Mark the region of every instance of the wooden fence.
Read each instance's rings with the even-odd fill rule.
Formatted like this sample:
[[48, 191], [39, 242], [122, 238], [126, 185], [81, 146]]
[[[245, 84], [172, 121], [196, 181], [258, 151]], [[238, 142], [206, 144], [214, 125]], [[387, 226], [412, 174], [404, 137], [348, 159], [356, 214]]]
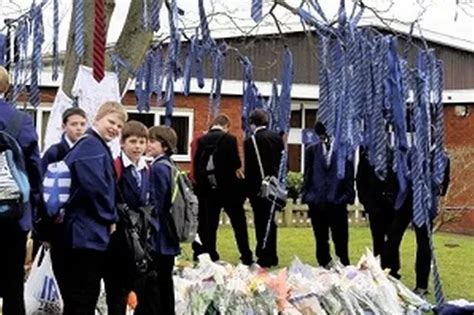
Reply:
[[[278, 226], [291, 227], [311, 227], [311, 222], [309, 216], [308, 206], [306, 204], [302, 204], [300, 198], [294, 202], [291, 198], [284, 209], [276, 212], [276, 222]], [[349, 215], [349, 223], [362, 223], [366, 222], [362, 207], [356, 204], [348, 207]], [[246, 214], [248, 226], [253, 226], [253, 213], [249, 202], [246, 202], [244, 206]], [[220, 221], [220, 225], [225, 226], [230, 226], [230, 221], [225, 212], [222, 212]]]

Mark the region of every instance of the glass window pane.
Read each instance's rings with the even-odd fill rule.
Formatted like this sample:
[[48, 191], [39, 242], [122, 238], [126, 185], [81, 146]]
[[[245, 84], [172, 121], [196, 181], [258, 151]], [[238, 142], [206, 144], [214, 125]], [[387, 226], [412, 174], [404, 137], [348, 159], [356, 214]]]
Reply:
[[[189, 117], [183, 116], [172, 117], [171, 126], [176, 132], [178, 139], [177, 150], [177, 154], [181, 154], [185, 155], [188, 154], [189, 134]], [[160, 125], [165, 125], [165, 117], [160, 115]]]
[[303, 127], [300, 125], [302, 124], [301, 119], [302, 111], [300, 110], [294, 110], [296, 111], [291, 111], [290, 126], [292, 128], [299, 128]]
[[42, 117], [41, 136], [41, 140], [40, 138], [41, 144], [41, 148], [44, 148], [44, 140], [46, 132], [48, 122], [50, 115], [51, 112], [49, 110], [47, 111], [42, 111]]
[[317, 118], [317, 109], [306, 109], [305, 112], [305, 128], [314, 128], [315, 123]]
[[155, 125], [155, 114], [153, 113], [130, 113], [129, 111], [128, 116], [128, 120], [134, 120], [138, 121], [142, 123], [149, 128]]

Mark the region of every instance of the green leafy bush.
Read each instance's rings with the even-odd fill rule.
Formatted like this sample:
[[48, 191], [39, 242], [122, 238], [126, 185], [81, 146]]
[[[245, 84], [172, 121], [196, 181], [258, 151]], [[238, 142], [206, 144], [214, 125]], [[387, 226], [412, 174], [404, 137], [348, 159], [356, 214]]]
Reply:
[[288, 196], [289, 198], [293, 198], [295, 200], [299, 198], [300, 196], [303, 183], [303, 174], [300, 172], [296, 172], [290, 171], [288, 174], [287, 184], [288, 186]]

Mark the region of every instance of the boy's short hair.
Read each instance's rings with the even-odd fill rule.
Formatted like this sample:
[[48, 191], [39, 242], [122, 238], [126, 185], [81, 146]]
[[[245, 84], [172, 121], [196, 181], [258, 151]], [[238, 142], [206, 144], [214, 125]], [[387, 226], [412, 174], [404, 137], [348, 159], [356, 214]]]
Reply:
[[160, 141], [164, 146], [168, 148], [168, 150], [164, 152], [169, 155], [176, 153], [177, 145], [177, 135], [174, 129], [170, 127], [166, 126], [155, 126], [149, 129], [149, 139]]
[[86, 114], [84, 110], [78, 107], [72, 107], [67, 109], [63, 112], [62, 117], [62, 122], [65, 126], [70, 116], [77, 115], [82, 117], [87, 120], [87, 118]]
[[128, 115], [123, 105], [118, 102], [113, 101], [109, 101], [104, 103], [99, 107], [94, 120], [97, 121], [101, 120], [104, 117], [109, 114], [113, 113], [117, 113], [122, 121], [125, 123], [128, 119]]
[[254, 109], [250, 114], [249, 119], [249, 123], [252, 124], [253, 124], [258, 127], [261, 126], [267, 126], [269, 121], [268, 115], [264, 110], [260, 109]]
[[225, 126], [229, 126], [230, 128], [231, 122], [231, 121], [228, 115], [222, 113], [222, 114], [217, 115], [214, 119], [211, 124], [211, 128], [213, 126], [220, 126], [224, 127]]
[[6, 93], [8, 90], [10, 86], [10, 79], [8, 71], [2, 66], [0, 66], [0, 93]]
[[146, 126], [142, 123], [138, 121], [134, 120], [133, 120], [126, 122], [121, 132], [121, 139], [123, 142], [128, 138], [134, 136], [138, 138], [144, 138], [148, 139], [148, 130]]

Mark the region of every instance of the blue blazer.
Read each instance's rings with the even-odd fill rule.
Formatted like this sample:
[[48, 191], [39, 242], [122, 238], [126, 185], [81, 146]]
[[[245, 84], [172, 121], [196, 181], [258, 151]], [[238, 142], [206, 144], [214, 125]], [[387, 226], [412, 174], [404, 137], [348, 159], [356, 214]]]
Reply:
[[340, 205], [345, 204], [352, 204], [355, 198], [354, 183], [354, 164], [350, 161], [346, 161], [345, 177], [342, 179], [337, 179], [337, 166], [336, 151], [333, 152], [329, 166], [327, 164], [323, 149], [323, 143], [319, 142], [307, 147], [305, 151], [304, 184], [303, 182], [303, 200], [305, 203], [314, 204], [328, 203]]
[[47, 168], [49, 164], [63, 160], [66, 155], [69, 151], [70, 149], [69, 145], [65, 139], [65, 135], [63, 134], [61, 138], [60, 142], [57, 143], [53, 145], [44, 153], [42, 158], [41, 161], [42, 166], [42, 170], [43, 176], [46, 172]]
[[111, 152], [105, 141], [96, 133], [90, 129], [84, 138], [78, 141], [64, 159], [71, 172], [71, 196], [66, 204], [63, 224], [65, 247], [70, 248], [92, 249], [102, 251], [106, 251], [110, 238], [110, 226], [118, 221], [116, 206], [116, 187], [115, 172]]
[[171, 233], [166, 224], [163, 224], [163, 218], [169, 212], [171, 205], [171, 190], [172, 186], [171, 169], [168, 165], [159, 163], [160, 160], [165, 159], [171, 160], [169, 156], [161, 156], [154, 160], [151, 167], [150, 180], [150, 201], [154, 206], [154, 210], [152, 216], [152, 222], [155, 232], [153, 236], [153, 247], [158, 254], [167, 255], [178, 255], [180, 251], [179, 243], [171, 237]]
[[[24, 231], [28, 231], [32, 229], [33, 225], [33, 221], [35, 214], [33, 210], [42, 205], [42, 181], [41, 162], [38, 145], [38, 137], [31, 116], [25, 113], [21, 113], [24, 117], [22, 122], [21, 131], [17, 139], [18, 142], [23, 152], [25, 161], [25, 165], [31, 189], [30, 198], [30, 206], [25, 210], [23, 215], [19, 220], [20, 228]], [[14, 114], [17, 110], [14, 106], [0, 99], [0, 129], [3, 130]]]
[[121, 193], [124, 199], [123, 201], [131, 208], [136, 208], [147, 205], [149, 201], [149, 184], [150, 170], [146, 168], [140, 171], [141, 175], [141, 184], [138, 188], [137, 182], [132, 172], [131, 167], [124, 168], [123, 163], [121, 157], [116, 158], [122, 163], [123, 175], [119, 178], [118, 183]]

